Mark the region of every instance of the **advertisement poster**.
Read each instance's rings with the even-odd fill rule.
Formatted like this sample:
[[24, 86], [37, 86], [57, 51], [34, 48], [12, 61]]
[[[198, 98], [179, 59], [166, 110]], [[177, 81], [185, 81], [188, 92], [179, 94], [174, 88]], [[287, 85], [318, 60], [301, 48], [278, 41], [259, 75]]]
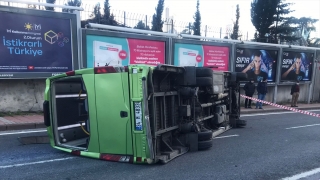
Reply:
[[215, 70], [218, 71], [228, 71], [229, 69], [229, 47], [203, 45], [191, 44], [175, 43], [174, 61], [174, 65], [179, 66], [187, 66], [206, 67], [210, 67]]
[[282, 82], [283, 81], [311, 81], [312, 69], [312, 65], [314, 57], [314, 53], [300, 52], [284, 51], [282, 55], [281, 77]]
[[0, 33], [1, 37], [0, 44], [0, 72], [11, 73], [34, 73], [47, 72], [51, 73], [58, 72], [65, 72], [73, 70], [72, 62], [71, 31], [70, 19], [61, 19], [35, 16], [23, 14], [0, 12], [0, 22], [6, 22], [0, 26]]
[[264, 79], [262, 78], [266, 78], [268, 82], [274, 82], [275, 80], [276, 74], [276, 70], [278, 54], [278, 50], [266, 50], [260, 49], [240, 48], [236, 48], [236, 52], [235, 69], [236, 72], [242, 72], [247, 74], [248, 78], [249, 79], [253, 79], [256, 83]]
[[165, 42], [161, 41], [146, 40], [126, 38], [110, 37], [105, 36], [87, 35], [87, 67], [89, 68], [103, 66], [125, 66], [129, 64], [145, 64], [152, 65], [165, 64]]

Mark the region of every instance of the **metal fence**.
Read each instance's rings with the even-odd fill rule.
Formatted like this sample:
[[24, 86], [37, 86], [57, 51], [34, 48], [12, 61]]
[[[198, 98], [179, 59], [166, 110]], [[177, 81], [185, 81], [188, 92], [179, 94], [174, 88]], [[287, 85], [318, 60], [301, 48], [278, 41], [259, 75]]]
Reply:
[[[134, 27], [141, 21], [150, 28], [152, 27], [152, 15], [147, 15], [136, 13], [128, 12], [120, 10], [111, 9], [111, 14], [114, 16], [116, 21], [120, 24], [127, 27]], [[175, 19], [167, 18], [163, 18], [164, 23], [163, 26], [163, 32], [179, 34], [178, 33], [192, 34], [192, 28], [193, 22], [188, 22], [180, 21]], [[209, 37], [222, 38], [226, 37], [230, 38], [230, 36], [233, 31], [232, 27], [228, 28], [229, 27], [217, 27], [206, 25], [202, 25], [200, 29], [201, 29], [201, 36]], [[84, 10], [81, 14], [81, 19], [89, 19], [93, 13], [94, 5], [83, 5]], [[243, 34], [240, 30], [239, 33], [241, 40], [248, 40], [248, 33]]]
[[[115, 18], [118, 23], [124, 26], [133, 28], [141, 21], [150, 28], [152, 27], [152, 15], [147, 15], [129, 12], [124, 11], [120, 10], [111, 9], [111, 13]], [[163, 28], [163, 32], [179, 34], [178, 33], [192, 34], [192, 26], [193, 22], [188, 22], [180, 21], [175, 19], [167, 18], [169, 19], [163, 18], [164, 23]], [[233, 31], [232, 27], [217, 27], [206, 25], [201, 25], [201, 36], [209, 37], [222, 38], [229, 38]], [[81, 20], [86, 20], [92, 18], [95, 5], [91, 4], [82, 4], [81, 7], [85, 10], [80, 13], [81, 15]], [[7, 5], [11, 6], [28, 8], [45, 9], [45, 7], [28, 5], [23, 2], [19, 3], [0, 2], [0, 5]], [[244, 33], [239, 30], [239, 39], [244, 40], [248, 40], [248, 32]], [[69, 1], [65, 0], [57, 0], [55, 4], [64, 5]], [[47, 0], [34, 0], [32, 1], [45, 3]], [[60, 12], [63, 10], [60, 8], [55, 8], [55, 11]], [[101, 11], [103, 11], [103, 4], [101, 4]]]

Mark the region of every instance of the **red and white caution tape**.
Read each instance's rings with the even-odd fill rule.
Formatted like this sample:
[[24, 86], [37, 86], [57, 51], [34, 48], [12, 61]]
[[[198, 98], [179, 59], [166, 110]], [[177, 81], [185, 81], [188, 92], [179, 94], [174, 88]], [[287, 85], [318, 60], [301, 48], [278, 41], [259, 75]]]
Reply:
[[273, 103], [262, 100], [256, 99], [258, 98], [249, 97], [244, 95], [240, 95], [241, 97], [253, 100], [259, 102], [270, 105], [275, 107], [284, 109], [299, 113], [308, 115], [316, 117], [320, 117], [320, 114], [318, 114], [306, 111], [301, 110], [294, 108], [281, 105], [280, 105]]

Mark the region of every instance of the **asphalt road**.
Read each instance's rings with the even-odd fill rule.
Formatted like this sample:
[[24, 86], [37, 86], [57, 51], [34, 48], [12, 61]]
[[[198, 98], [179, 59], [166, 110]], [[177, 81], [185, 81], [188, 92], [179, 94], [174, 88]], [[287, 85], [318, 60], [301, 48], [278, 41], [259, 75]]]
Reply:
[[[230, 179], [243, 179], [247, 180], [254, 179], [280, 179], [298, 174], [315, 169], [320, 167], [320, 119], [306, 115], [291, 113], [281, 114], [257, 115], [249, 115], [241, 118], [248, 121], [247, 127], [239, 129], [232, 129], [221, 135], [222, 137], [214, 140], [214, 145], [212, 149], [193, 153], [188, 153], [164, 165], [136, 165], [132, 164], [111, 162], [75, 156], [55, 150], [47, 144], [43, 144], [21, 145], [17, 139], [18, 137], [34, 135], [43, 133], [22, 134], [12, 135], [0, 135], [0, 179], [28, 179], [26, 180], [45, 179], [67, 179], [156, 179], [221, 179], [225, 180]], [[316, 173], [304, 179], [319, 179], [320, 175]]]

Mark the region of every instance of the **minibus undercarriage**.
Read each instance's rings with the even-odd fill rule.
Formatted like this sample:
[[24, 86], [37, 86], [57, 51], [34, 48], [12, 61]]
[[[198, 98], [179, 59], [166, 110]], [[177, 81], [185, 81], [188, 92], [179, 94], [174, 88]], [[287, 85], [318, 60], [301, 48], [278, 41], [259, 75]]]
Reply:
[[212, 147], [212, 138], [229, 129], [231, 124], [237, 126], [245, 125], [243, 121], [239, 120], [239, 107], [237, 97], [239, 86], [236, 81], [236, 74], [220, 72], [214, 72], [209, 68], [183, 67], [158, 66], [153, 72], [149, 73], [148, 82], [148, 102], [151, 125], [151, 131], [156, 160], [166, 162], [188, 151], [204, 150]]

